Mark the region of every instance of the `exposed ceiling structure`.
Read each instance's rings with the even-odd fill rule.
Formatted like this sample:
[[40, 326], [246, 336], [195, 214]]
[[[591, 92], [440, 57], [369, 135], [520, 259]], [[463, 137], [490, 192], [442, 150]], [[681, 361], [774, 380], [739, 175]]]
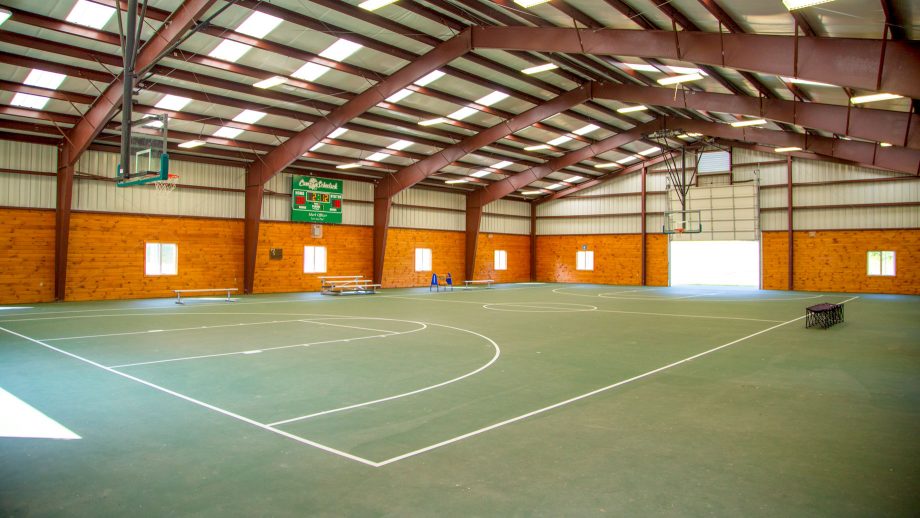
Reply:
[[[523, 0], [397, 0], [370, 11], [362, 0], [149, 0], [142, 22], [144, 45], [135, 68], [140, 73], [134, 107], [136, 119], [161, 112], [169, 114], [170, 153], [176, 158], [246, 166], [251, 187], [286, 171], [376, 182], [379, 196], [390, 196], [416, 184], [471, 194], [483, 204], [498, 198], [541, 199], [558, 196], [630, 170], [667, 152], [646, 136], [663, 127], [685, 131], [671, 148], [707, 137], [763, 149], [788, 148], [797, 156], [842, 161], [916, 175], [920, 170], [920, 48], [916, 43], [920, 5], [906, 0], [840, 0], [791, 11], [779, 0], [549, 0], [527, 8]], [[116, 150], [119, 139], [118, 109], [122, 58], [116, 0], [0, 0], [10, 16], [0, 27], [0, 138], [74, 145], [74, 157], [87, 148]], [[891, 95], [880, 100], [861, 98], [882, 93]]]

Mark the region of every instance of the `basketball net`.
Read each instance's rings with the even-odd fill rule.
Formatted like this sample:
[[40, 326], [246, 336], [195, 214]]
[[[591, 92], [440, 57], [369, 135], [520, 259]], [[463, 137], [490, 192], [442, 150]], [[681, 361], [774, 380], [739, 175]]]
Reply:
[[168, 178], [166, 180], [154, 182], [150, 182], [155, 186], [157, 192], [161, 194], [166, 195], [174, 191], [178, 184], [179, 179], [179, 175], [175, 174], [168, 174]]

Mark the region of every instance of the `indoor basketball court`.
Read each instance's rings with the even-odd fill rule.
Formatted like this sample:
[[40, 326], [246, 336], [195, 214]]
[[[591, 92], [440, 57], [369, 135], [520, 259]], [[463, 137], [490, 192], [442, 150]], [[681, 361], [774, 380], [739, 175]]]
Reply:
[[920, 171], [918, 14], [909, 2], [701, 0], [272, 0], [0, 0], [0, 515], [278, 516], [914, 515], [917, 508], [920, 408]]

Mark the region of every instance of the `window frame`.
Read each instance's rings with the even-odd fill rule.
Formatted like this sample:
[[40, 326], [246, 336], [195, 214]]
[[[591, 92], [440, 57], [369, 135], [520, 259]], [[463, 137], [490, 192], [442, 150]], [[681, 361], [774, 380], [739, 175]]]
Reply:
[[499, 250], [497, 248], [494, 252], [494, 271], [506, 271], [508, 268], [507, 261], [508, 263], [508, 255], [506, 250]]
[[[415, 250], [415, 272], [433, 272], [433, 254], [431, 248], [416, 247]], [[422, 263], [420, 269], [420, 258]]]
[[[168, 276], [178, 276], [178, 243], [154, 242], [147, 241], [145, 244], [145, 257], [144, 266], [145, 276], [151, 277]], [[163, 254], [163, 246], [170, 246], [174, 248], [174, 258], [173, 271], [164, 273]], [[151, 247], [155, 247], [157, 258], [157, 263], [158, 269], [154, 273], [150, 269], [150, 259]]]
[[[326, 246], [316, 245], [304, 245], [303, 254], [303, 273], [308, 274], [327, 273], [328, 267], [328, 251]], [[316, 251], [322, 249], [322, 270], [318, 269], [316, 265]], [[308, 257], [310, 257], [314, 270], [308, 270]], [[308, 249], [313, 252], [308, 256]]]
[[576, 271], [594, 271], [594, 250], [578, 250], [576, 254]]
[[[867, 276], [872, 277], [892, 277], [896, 276], [896, 252], [892, 250], [870, 250], [866, 252]], [[886, 257], [890, 257], [891, 271], [887, 274], [885, 268], [886, 265]], [[873, 254], [878, 254], [876, 259], [873, 258]], [[873, 269], [873, 266], [877, 266], [877, 269]]]

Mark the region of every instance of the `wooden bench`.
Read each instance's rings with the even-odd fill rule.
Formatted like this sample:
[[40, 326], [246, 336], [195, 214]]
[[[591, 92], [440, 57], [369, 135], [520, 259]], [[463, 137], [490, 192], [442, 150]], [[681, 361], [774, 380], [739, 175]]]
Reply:
[[466, 290], [473, 287], [473, 285], [481, 284], [485, 284], [487, 288], [491, 288], [494, 281], [491, 279], [480, 279], [478, 280], [464, 280], [465, 286]]
[[234, 302], [231, 298], [231, 292], [235, 292], [239, 290], [236, 288], [211, 288], [207, 289], [183, 289], [173, 290], [177, 297], [176, 304], [184, 304], [180, 296], [184, 293], [204, 293], [227, 292], [226, 302]]
[[353, 275], [349, 276], [323, 276], [318, 278], [321, 280], [321, 293], [330, 295], [351, 294], [366, 294], [377, 293], [377, 289], [381, 287], [380, 283], [375, 285], [371, 279], [366, 279], [361, 275]]

